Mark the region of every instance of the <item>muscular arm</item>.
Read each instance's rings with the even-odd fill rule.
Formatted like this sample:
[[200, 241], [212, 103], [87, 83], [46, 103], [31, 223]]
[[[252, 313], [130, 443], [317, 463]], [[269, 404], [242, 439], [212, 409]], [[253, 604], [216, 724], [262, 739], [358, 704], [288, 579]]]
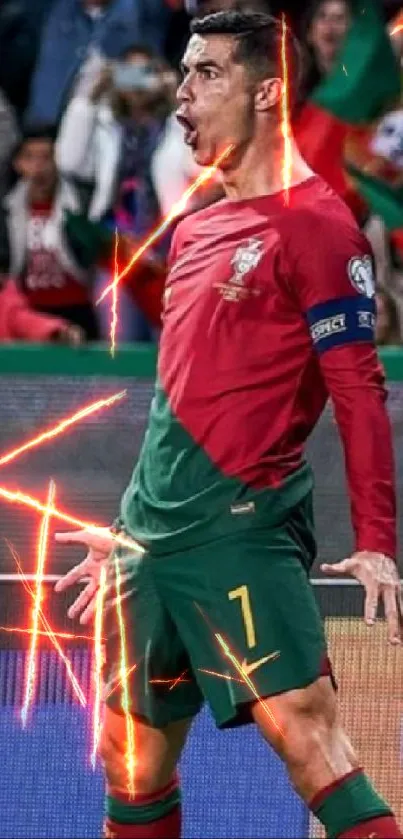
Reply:
[[385, 404], [386, 396], [382, 373], [374, 347], [366, 343], [340, 348], [322, 355], [321, 367], [328, 391], [334, 405], [336, 419], [343, 444], [351, 502], [352, 521], [356, 539], [356, 550], [378, 552], [396, 558], [396, 511], [394, 477], [394, 465], [391, 428]]
[[315, 220], [315, 238], [312, 230], [305, 230], [304, 241], [315, 243], [309, 252], [304, 244], [300, 244], [294, 263], [299, 301], [308, 324], [327, 390], [334, 405], [336, 419], [343, 444], [357, 551], [373, 551], [396, 558], [396, 506], [393, 449], [390, 423], [386, 408], [386, 393], [383, 373], [374, 343], [375, 309], [372, 257], [368, 243], [349, 218], [341, 212], [339, 217]]

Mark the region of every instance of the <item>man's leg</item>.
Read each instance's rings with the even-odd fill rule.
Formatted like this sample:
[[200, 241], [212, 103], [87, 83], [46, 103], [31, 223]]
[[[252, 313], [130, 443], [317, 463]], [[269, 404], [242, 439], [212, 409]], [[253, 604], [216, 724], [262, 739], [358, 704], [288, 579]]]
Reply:
[[[105, 657], [104, 673], [106, 705], [101, 744], [101, 753], [105, 767], [107, 786], [105, 835], [122, 839], [178, 839], [180, 835], [180, 793], [175, 770], [192, 720], [197, 714], [204, 700], [192, 675], [189, 659], [155, 582], [154, 570], [156, 563], [151, 555], [139, 555], [129, 549], [119, 549], [110, 563], [104, 615]], [[129, 777], [126, 719], [123, 713], [122, 657], [125, 661], [128, 707], [133, 723], [134, 767], [133, 778]], [[118, 592], [127, 643], [123, 646], [117, 610]], [[185, 671], [189, 674], [185, 681], [180, 678]], [[169, 558], [164, 558], [163, 564], [170, 562]], [[117, 567], [121, 570], [118, 582]]]
[[180, 792], [176, 768], [191, 722], [186, 720], [169, 724], [163, 729], [152, 728], [143, 719], [133, 717], [135, 749], [134, 796], [130, 794], [126, 750], [127, 741], [125, 717], [106, 707], [100, 751], [104, 763], [106, 779], [106, 816], [103, 836], [118, 839], [179, 839], [181, 826], [180, 801]]
[[274, 696], [267, 700], [267, 705], [276, 722], [276, 726], [264, 709], [265, 703], [255, 703], [252, 708], [252, 715], [263, 735], [286, 763], [291, 781], [299, 794], [324, 825], [328, 836], [340, 839], [395, 839], [403, 836], [388, 805], [376, 792], [360, 767], [357, 757], [338, 720], [335, 692], [328, 677], [322, 677], [306, 688]]

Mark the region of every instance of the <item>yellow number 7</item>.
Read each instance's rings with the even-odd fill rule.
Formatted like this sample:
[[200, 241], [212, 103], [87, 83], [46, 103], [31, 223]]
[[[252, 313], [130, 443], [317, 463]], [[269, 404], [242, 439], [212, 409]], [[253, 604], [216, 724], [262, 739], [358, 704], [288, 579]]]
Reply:
[[241, 608], [245, 629], [247, 644], [250, 650], [251, 649], [256, 646], [256, 638], [248, 587], [245, 585], [229, 592], [228, 595], [229, 600], [234, 601], [232, 600], [240, 599], [241, 603]]

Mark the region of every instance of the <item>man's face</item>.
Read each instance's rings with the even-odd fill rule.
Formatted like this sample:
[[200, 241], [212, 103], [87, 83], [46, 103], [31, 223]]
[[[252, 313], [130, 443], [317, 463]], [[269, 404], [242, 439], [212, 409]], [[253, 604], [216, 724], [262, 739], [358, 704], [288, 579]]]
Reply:
[[25, 142], [16, 160], [16, 168], [18, 173], [25, 179], [29, 181], [34, 188], [50, 194], [53, 190], [56, 179], [56, 167], [54, 157], [54, 146], [52, 141], [47, 139], [32, 139]]
[[254, 127], [254, 97], [251, 81], [244, 66], [233, 61], [234, 39], [229, 35], [210, 35], [206, 36], [192, 35], [183, 59], [182, 66], [184, 77], [177, 93], [179, 105], [177, 116], [185, 131], [185, 141], [192, 149], [195, 161], [202, 166], [211, 165], [219, 154], [232, 143], [237, 148], [246, 145], [253, 135]]
[[[135, 115], [139, 112], [147, 112], [161, 93], [161, 87], [158, 81], [158, 75], [149, 56], [141, 51], [133, 51], [125, 57], [124, 61], [120, 65], [123, 70], [120, 81], [117, 86], [121, 95], [125, 100], [133, 114]], [[144, 75], [144, 85], [148, 79], [151, 86], [150, 89], [143, 88], [143, 73]]]
[[350, 16], [348, 7], [344, 0], [325, 0], [320, 5], [314, 16], [310, 29], [309, 40], [317, 56], [319, 63], [323, 65], [325, 69], [329, 69], [337, 55], [350, 24]]

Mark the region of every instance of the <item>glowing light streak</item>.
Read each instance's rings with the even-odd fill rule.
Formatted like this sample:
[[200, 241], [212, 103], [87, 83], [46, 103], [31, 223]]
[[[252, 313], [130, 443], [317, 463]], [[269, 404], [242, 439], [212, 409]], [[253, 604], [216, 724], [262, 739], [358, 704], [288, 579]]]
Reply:
[[[72, 670], [70, 662], [64, 653], [54, 633], [41, 608], [40, 607], [39, 612], [41, 621], [48, 635], [65, 666], [67, 674], [70, 680], [73, 689], [82, 706], [86, 707], [86, 698]], [[31, 598], [35, 601], [35, 594], [32, 588], [27, 582], [18, 557], [13, 547], [8, 543], [13, 557], [16, 563], [19, 576], [25, 589]]]
[[107, 398], [98, 400], [83, 408], [60, 422], [52, 428], [45, 431], [18, 447], [13, 449], [0, 457], [0, 467], [12, 461], [23, 453], [40, 445], [47, 440], [52, 439], [62, 434], [70, 427], [81, 420], [102, 409], [110, 406], [124, 397], [128, 392], [125, 390]]
[[177, 685], [183, 681], [187, 681], [182, 678], [186, 675], [187, 671], [188, 672], [187, 668], [180, 676], [175, 679], [169, 689], [170, 691], [174, 689]]
[[[9, 502], [24, 505], [38, 512], [42, 513], [46, 512], [47, 507], [41, 503], [38, 499], [31, 496], [18, 490], [14, 491], [8, 490], [5, 486], [0, 486], [0, 496]], [[53, 506], [50, 511], [50, 515], [59, 520], [72, 525], [81, 529], [85, 529], [90, 532], [104, 537], [104, 527], [96, 524], [87, 522], [62, 511]], [[145, 549], [133, 540], [124, 537], [119, 534], [111, 534], [111, 538], [119, 544], [134, 550], [140, 553], [144, 553]]]
[[219, 633], [215, 633], [215, 637], [220, 645], [225, 655], [231, 662], [241, 677], [244, 682], [248, 687], [255, 698], [258, 701], [264, 712], [269, 718], [272, 725], [280, 734], [283, 738], [284, 734], [273, 713], [269, 707], [266, 701], [262, 700], [254, 684], [234, 654], [233, 654], [228, 645]]
[[128, 678], [126, 632], [121, 603], [121, 577], [118, 557], [115, 555], [114, 560], [116, 579], [116, 607], [120, 636], [120, 675], [122, 688], [121, 705], [123, 711], [125, 715], [126, 727], [126, 763], [128, 775], [128, 790], [130, 797], [134, 797], [135, 793], [135, 738], [134, 721], [130, 711], [130, 699], [128, 683]]
[[390, 36], [393, 37], [399, 33], [403, 30], [403, 23], [400, 23], [394, 27], [390, 33]]
[[227, 674], [218, 673], [214, 671], [211, 671], [206, 669], [198, 668], [200, 672], [219, 678], [229, 681], [234, 681], [243, 684], [245, 680], [241, 679], [238, 679]]
[[50, 511], [55, 497], [55, 485], [53, 481], [49, 482], [47, 509], [42, 520], [39, 533], [37, 552], [36, 584], [32, 614], [32, 630], [31, 641], [27, 661], [25, 684], [25, 692], [22, 710], [21, 711], [21, 718], [24, 729], [27, 724], [29, 708], [34, 698], [37, 669], [37, 660], [38, 632], [41, 606], [43, 599], [42, 579], [44, 572], [46, 560], [48, 543]]
[[283, 86], [282, 88], [281, 103], [282, 116], [281, 125], [281, 130], [284, 144], [283, 148], [282, 177], [283, 188], [285, 192], [285, 200], [288, 205], [289, 201], [289, 190], [291, 181], [292, 165], [292, 153], [291, 136], [289, 112], [289, 72], [287, 54], [287, 26], [285, 16], [283, 13], [282, 19], [281, 58]]
[[[51, 634], [47, 631], [37, 629], [37, 635], [43, 637], [51, 638], [53, 633], [54, 638], [59, 638], [65, 640], [79, 640], [94, 641], [96, 636], [77, 635], [69, 633], [59, 632], [54, 632]], [[8, 633], [12, 633], [32, 635], [34, 630], [30, 628], [0, 626], [0, 631]]]
[[182, 213], [183, 213], [189, 200], [198, 189], [207, 183], [215, 175], [217, 170], [220, 165], [228, 156], [233, 148], [232, 143], [218, 156], [211, 167], [206, 167], [197, 178], [185, 191], [181, 199], [175, 203], [169, 212], [158, 226], [150, 234], [142, 245], [137, 249], [128, 263], [125, 267], [112, 282], [104, 290], [96, 303], [100, 304], [113, 289], [131, 270], [134, 266], [141, 258], [167, 230], [174, 219]]
[[343, 71], [344, 72], [347, 77], [348, 75], [345, 65], [343, 63], [342, 67]]
[[103, 615], [103, 610], [106, 587], [106, 568], [102, 566], [96, 603], [95, 622], [94, 663], [94, 686], [95, 690], [93, 714], [93, 749], [91, 757], [92, 766], [95, 771], [96, 759], [100, 740], [101, 728], [101, 713], [102, 679], [103, 656], [102, 641]]
[[119, 273], [118, 260], [118, 248], [119, 242], [118, 231], [116, 227], [115, 232], [115, 241], [114, 264], [114, 275], [112, 289], [111, 319], [110, 336], [111, 345], [110, 348], [110, 352], [113, 359], [115, 357], [116, 341], [116, 334], [118, 318], [117, 312], [118, 296], [118, 289], [117, 291]]
[[[106, 697], [106, 699], [110, 699], [109, 698], [119, 687], [123, 685], [122, 679], [119, 679], [109, 692]], [[131, 666], [128, 670], [125, 671], [124, 678], [127, 680], [129, 676], [132, 673], [137, 669], [138, 665], [136, 662], [135, 664]]]

